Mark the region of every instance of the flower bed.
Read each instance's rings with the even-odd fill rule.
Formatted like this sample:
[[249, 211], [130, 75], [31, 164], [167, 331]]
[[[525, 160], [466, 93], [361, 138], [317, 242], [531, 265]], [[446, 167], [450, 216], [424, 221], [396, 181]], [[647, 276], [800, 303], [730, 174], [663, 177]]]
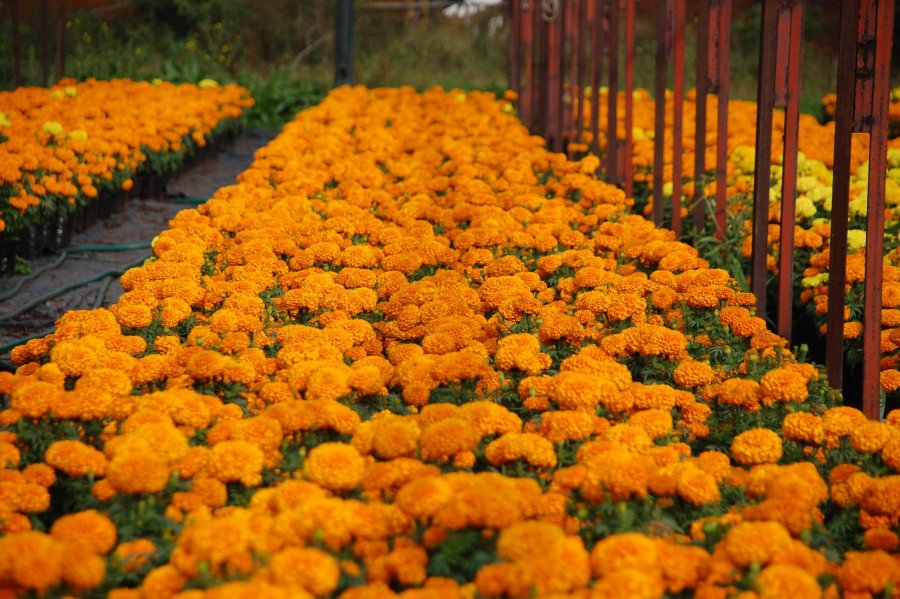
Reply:
[[12, 592], [107, 594], [111, 597], [339, 596], [344, 597], [633, 597], [818, 596], [882, 594], [900, 583], [897, 547], [900, 416], [873, 423], [856, 410], [842, 406], [817, 369], [793, 355], [749, 308], [755, 300], [668, 232], [633, 214], [622, 192], [595, 179], [596, 158], [574, 162], [545, 150], [491, 94], [342, 88], [287, 126], [239, 179], [198, 209], [181, 212], [153, 244], [156, 259], [123, 275], [124, 296], [110, 309], [70, 312], [60, 319], [56, 333], [13, 350], [18, 373], [0, 375], [3, 528], [0, 544], [0, 586]]
[[235, 85], [219, 86], [210, 81], [203, 85], [116, 81], [62, 82], [53, 88], [20, 88], [0, 95], [0, 243], [22, 253], [30, 243], [32, 254], [42, 251], [41, 227], [60, 227], [77, 213], [108, 215], [111, 210], [136, 183], [160, 186], [161, 181], [173, 174], [186, 160], [217, 139], [237, 129], [242, 111], [252, 103], [245, 89]]

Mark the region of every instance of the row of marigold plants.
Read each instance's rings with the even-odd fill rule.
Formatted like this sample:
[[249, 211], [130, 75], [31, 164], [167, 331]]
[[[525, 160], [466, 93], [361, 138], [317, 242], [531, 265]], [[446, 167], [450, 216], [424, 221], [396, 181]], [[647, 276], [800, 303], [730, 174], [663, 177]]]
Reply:
[[[799, 115], [799, 148], [794, 221], [794, 286], [795, 310], [822, 336], [826, 331], [827, 304], [830, 254], [834, 122], [819, 123], [812, 115]], [[708, 258], [748, 277], [751, 251], [751, 217], [755, 165], [756, 103], [732, 99], [728, 108], [727, 172], [728, 225], [722, 234], [728, 248], [740, 248], [740, 259], [733, 255], [719, 256], [707, 242]], [[882, 389], [887, 403], [896, 403], [900, 389], [900, 326], [900, 262], [897, 236], [900, 218], [900, 137], [889, 140], [886, 180], [885, 235], [881, 325], [882, 331]], [[861, 361], [862, 314], [865, 273], [866, 220], [868, 207], [868, 135], [852, 136], [846, 303], [844, 333], [848, 362], [857, 366]], [[646, 203], [638, 208], [649, 218], [652, 208], [655, 102], [644, 89], [634, 94], [633, 164], [636, 195], [646, 197]], [[776, 110], [773, 123], [770, 203], [767, 235], [769, 287], [772, 292], [777, 288], [778, 260], [780, 249], [784, 113]], [[696, 97], [689, 91], [684, 104], [685, 129], [684, 134], [682, 215], [687, 229], [684, 239], [696, 242], [699, 236], [715, 233], [711, 215], [703, 232], [692, 231], [690, 215], [694, 207], [694, 165]], [[667, 215], [671, 210], [673, 167], [672, 104], [670, 97], [665, 130], [663, 188]], [[708, 98], [705, 165], [715, 168], [717, 135], [716, 119], [717, 97]], [[711, 169], [702, 195], [705, 201], [714, 204], [716, 184]], [[624, 137], [624, 97], [619, 95], [619, 136]], [[894, 90], [891, 96], [891, 114], [900, 111], [900, 91]], [[826, 114], [833, 114], [834, 94], [822, 99]], [[599, 146], [604, 149], [607, 138], [602, 133]]]
[[221, 86], [210, 80], [195, 84], [174, 84], [162, 81], [140, 82], [122, 79], [109, 81], [62, 81], [52, 88], [24, 87], [0, 93], [0, 238], [15, 238], [28, 227], [69, 215], [106, 193], [131, 190], [137, 177], [167, 177], [214, 138], [236, 129], [243, 111], [253, 103], [247, 90], [233, 84]]
[[0, 374], [0, 522], [0, 587], [8, 594], [107, 596], [116, 599], [179, 597], [404, 597], [871, 597], [891, 592], [900, 582], [898, 523], [900, 516], [900, 412], [877, 422], [842, 404], [819, 370], [796, 355], [753, 312], [754, 297], [671, 233], [632, 213], [632, 199], [595, 177], [596, 157], [573, 161], [545, 149], [491, 93], [343, 88], [287, 125], [237, 180], [200, 207], [180, 212], [154, 242], [154, 259], [122, 275], [123, 296], [110, 308], [66, 313], [53, 333], [14, 349], [17, 372]]

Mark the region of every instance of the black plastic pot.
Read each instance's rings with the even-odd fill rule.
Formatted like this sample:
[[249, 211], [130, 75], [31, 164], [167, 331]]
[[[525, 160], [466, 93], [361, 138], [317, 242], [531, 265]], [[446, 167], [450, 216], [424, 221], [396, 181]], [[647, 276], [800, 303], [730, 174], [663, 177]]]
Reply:
[[105, 191], [100, 193], [96, 199], [98, 217], [104, 220], [109, 219], [112, 213], [112, 193]]
[[0, 240], [0, 275], [10, 275], [14, 273], [16, 261], [16, 256], [17, 240], [4, 238]]
[[124, 211], [126, 207], [127, 203], [126, 191], [120, 189], [112, 193], [111, 198], [111, 209], [113, 213], [120, 213]]
[[68, 215], [64, 216], [60, 216], [50, 221], [45, 224], [45, 251], [51, 253], [58, 253], [71, 244], [73, 229], [74, 215]]
[[21, 233], [16, 249], [16, 254], [28, 260], [33, 260], [41, 256], [44, 250], [45, 236], [45, 228], [44, 224], [32, 224]]

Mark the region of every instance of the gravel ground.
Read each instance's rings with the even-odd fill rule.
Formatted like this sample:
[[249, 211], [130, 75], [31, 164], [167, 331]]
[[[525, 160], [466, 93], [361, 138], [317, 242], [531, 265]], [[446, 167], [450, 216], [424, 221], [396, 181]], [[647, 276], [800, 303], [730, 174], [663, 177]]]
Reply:
[[[150, 255], [149, 248], [114, 251], [90, 251], [67, 254], [58, 265], [61, 255], [46, 255], [32, 262], [32, 272], [46, 267], [45, 271], [23, 283], [20, 290], [0, 302], [0, 361], [8, 362], [9, 345], [30, 336], [35, 336], [51, 327], [59, 317], [68, 310], [107, 306], [115, 302], [122, 292], [116, 274], [104, 277], [104, 273], [120, 272]], [[192, 206], [170, 200], [174, 198], [208, 198], [219, 188], [233, 184], [237, 175], [248, 167], [256, 150], [270, 141], [276, 132], [262, 130], [245, 130], [234, 143], [222, 149], [216, 154], [195, 163], [169, 182], [165, 199], [131, 199], [123, 211], [97, 223], [84, 232], [74, 234], [70, 247], [87, 246], [109, 246], [143, 243], [149, 244], [157, 234], [168, 227], [168, 222], [177, 212]], [[0, 277], [0, 298], [9, 293], [25, 276]], [[53, 298], [46, 297], [61, 291], [69, 285], [72, 289]]]

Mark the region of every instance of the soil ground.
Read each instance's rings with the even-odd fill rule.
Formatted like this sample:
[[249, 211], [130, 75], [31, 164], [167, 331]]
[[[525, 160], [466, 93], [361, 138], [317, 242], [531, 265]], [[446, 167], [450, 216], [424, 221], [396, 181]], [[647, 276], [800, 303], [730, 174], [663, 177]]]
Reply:
[[[187, 168], [169, 182], [163, 199], [131, 199], [124, 210], [98, 222], [87, 230], [73, 235], [70, 248], [82, 246], [114, 246], [128, 244], [147, 243], [148, 248], [113, 251], [91, 251], [66, 254], [64, 260], [54, 267], [54, 263], [60, 260], [60, 254], [44, 256], [30, 263], [32, 273], [47, 266], [45, 271], [29, 279], [24, 274], [0, 278], [0, 297], [8, 293], [24, 279], [21, 289], [9, 298], [0, 300], [0, 365], [8, 366], [11, 346], [48, 332], [63, 313], [70, 310], [109, 306], [123, 293], [116, 274], [102, 276], [109, 272], [121, 272], [150, 255], [149, 244], [156, 235], [167, 228], [169, 220], [177, 213], [193, 206], [172, 200], [178, 198], [209, 198], [217, 189], [234, 183], [237, 175], [248, 167], [255, 151], [273, 138], [276, 132], [255, 129], [245, 131], [230, 145]], [[55, 297], [51, 297], [68, 286], [72, 289]]]

